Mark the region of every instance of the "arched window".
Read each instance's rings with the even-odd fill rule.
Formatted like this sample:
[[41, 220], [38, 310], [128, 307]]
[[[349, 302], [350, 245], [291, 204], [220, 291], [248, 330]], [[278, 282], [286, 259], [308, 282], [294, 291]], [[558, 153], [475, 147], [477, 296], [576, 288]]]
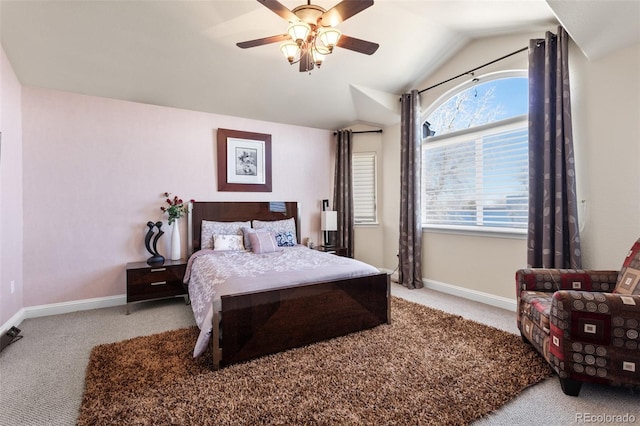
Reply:
[[422, 163], [422, 220], [424, 228], [459, 230], [494, 231], [526, 233], [528, 219], [528, 81], [525, 71], [513, 72], [497, 73], [477, 78], [452, 90], [434, 103], [428, 110], [423, 126]]

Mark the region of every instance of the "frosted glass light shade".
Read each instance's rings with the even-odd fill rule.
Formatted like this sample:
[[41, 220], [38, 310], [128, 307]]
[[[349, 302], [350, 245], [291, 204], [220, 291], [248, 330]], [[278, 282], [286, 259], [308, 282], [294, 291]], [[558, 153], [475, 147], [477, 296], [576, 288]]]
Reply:
[[342, 33], [336, 28], [328, 27], [330, 28], [322, 29], [319, 34], [319, 37], [323, 44], [331, 51], [338, 41]]
[[319, 68], [322, 64], [326, 56], [327, 55], [320, 53], [316, 48], [312, 49], [312, 55], [314, 64]]
[[306, 41], [307, 37], [311, 31], [311, 27], [307, 23], [303, 22], [293, 22], [288, 28], [288, 33], [292, 40], [298, 44], [300, 44], [305, 41]]
[[337, 211], [321, 211], [321, 231], [337, 231]]
[[297, 44], [293, 42], [284, 42], [280, 47], [281, 50], [283, 54], [287, 59], [290, 63], [292, 63], [297, 55], [298, 55], [299, 48]]

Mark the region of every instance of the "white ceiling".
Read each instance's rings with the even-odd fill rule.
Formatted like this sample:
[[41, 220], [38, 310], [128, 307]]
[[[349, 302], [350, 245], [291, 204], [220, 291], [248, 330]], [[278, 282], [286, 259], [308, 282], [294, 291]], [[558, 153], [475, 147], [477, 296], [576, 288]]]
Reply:
[[[398, 94], [410, 89], [471, 39], [499, 34], [547, 29], [560, 22], [589, 58], [594, 59], [610, 51], [640, 42], [640, 2], [636, 1], [498, 0], [376, 0], [374, 5], [337, 26], [344, 34], [379, 43], [379, 49], [372, 57], [337, 47], [320, 70], [302, 74], [281, 56], [277, 43], [244, 50], [235, 46], [237, 42], [285, 33], [287, 22], [254, 0], [215, 1], [130, 1], [24, 1], [0, 0], [1, 43], [22, 84], [86, 94], [213, 113], [334, 130], [357, 122], [381, 125], [390, 124], [398, 119], [396, 112]], [[314, 4], [329, 9], [340, 0], [315, 0]], [[304, 4], [304, 0], [280, 0], [289, 9]]]

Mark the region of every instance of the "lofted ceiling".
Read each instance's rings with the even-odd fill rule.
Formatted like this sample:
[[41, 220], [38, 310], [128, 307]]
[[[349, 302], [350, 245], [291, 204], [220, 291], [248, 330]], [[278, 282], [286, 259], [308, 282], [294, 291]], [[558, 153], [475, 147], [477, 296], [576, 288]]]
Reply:
[[[326, 129], [335, 129], [355, 123], [386, 125], [397, 121], [397, 99], [399, 94], [411, 88], [472, 39], [508, 33], [547, 29], [560, 22], [589, 58], [594, 59], [613, 49], [640, 43], [640, 3], [634, 0], [617, 2], [548, 0], [376, 0], [374, 5], [340, 24], [338, 28], [345, 34], [381, 44], [372, 57], [338, 47], [319, 70], [303, 73], [285, 61], [277, 43], [244, 50], [236, 46], [237, 42], [286, 33], [287, 22], [255, 0], [167, 1], [140, 0], [26, 1], [0, 0], [0, 34], [2, 45], [21, 83], [25, 85], [226, 115]], [[340, 0], [313, 0], [314, 4], [329, 9]], [[280, 0], [289, 10], [306, 2], [301, 0]]]

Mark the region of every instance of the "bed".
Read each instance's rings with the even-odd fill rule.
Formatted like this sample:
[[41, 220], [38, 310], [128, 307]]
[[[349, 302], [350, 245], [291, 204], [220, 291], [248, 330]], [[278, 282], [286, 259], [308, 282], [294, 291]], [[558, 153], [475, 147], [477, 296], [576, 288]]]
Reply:
[[[211, 345], [214, 369], [378, 326], [390, 322], [390, 292], [388, 275], [362, 262], [310, 249], [298, 244], [281, 248], [272, 253], [257, 254], [249, 250], [215, 250], [211, 248], [211, 237], [208, 230], [203, 232], [203, 225], [245, 222], [269, 227], [271, 223], [290, 223], [295, 225], [295, 242], [300, 241], [299, 210], [296, 202], [193, 202], [189, 213], [188, 240], [190, 257], [185, 278], [196, 322], [201, 330], [193, 355], [197, 356]], [[293, 265], [295, 270], [289, 271], [287, 265]]]

